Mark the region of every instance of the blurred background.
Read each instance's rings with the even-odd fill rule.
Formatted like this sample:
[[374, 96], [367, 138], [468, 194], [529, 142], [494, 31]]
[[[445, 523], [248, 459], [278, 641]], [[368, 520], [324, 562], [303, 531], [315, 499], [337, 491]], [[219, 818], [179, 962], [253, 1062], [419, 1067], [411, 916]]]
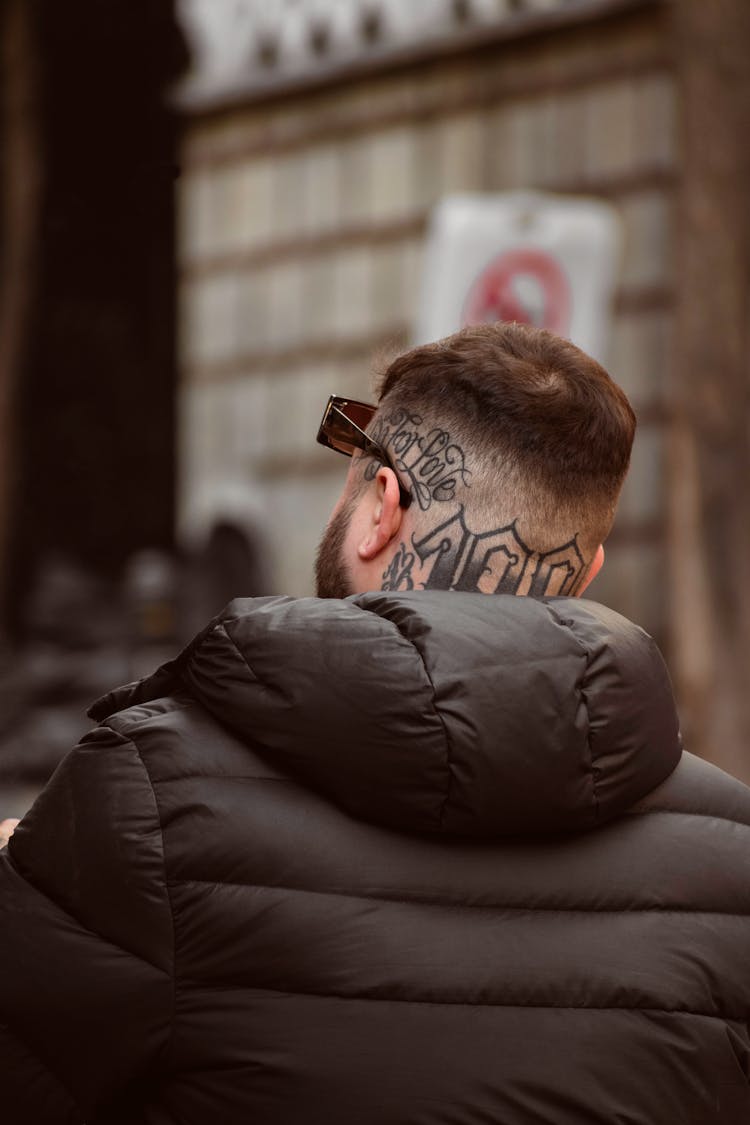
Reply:
[[620, 247], [611, 255], [612, 297], [598, 319], [604, 361], [640, 416], [634, 459], [604, 568], [589, 593], [640, 623], [658, 639], [673, 673], [687, 747], [750, 781], [750, 315], [750, 5], [742, 0], [261, 0], [3, 0], [0, 152], [0, 816], [20, 815], [63, 754], [87, 728], [85, 709], [96, 696], [166, 660], [232, 596], [311, 593], [314, 548], [341, 486], [347, 464], [314, 444], [320, 414], [330, 392], [368, 399], [373, 362], [418, 340], [431, 280], [425, 266], [437, 216], [457, 195], [541, 191], [540, 200], [591, 200], [615, 216]]

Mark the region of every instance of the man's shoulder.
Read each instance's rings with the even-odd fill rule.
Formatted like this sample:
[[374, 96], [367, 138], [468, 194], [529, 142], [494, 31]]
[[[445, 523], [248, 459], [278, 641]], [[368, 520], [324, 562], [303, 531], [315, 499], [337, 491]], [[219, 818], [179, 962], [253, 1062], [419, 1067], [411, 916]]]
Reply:
[[163, 784], [192, 777], [199, 777], [245, 775], [257, 761], [252, 749], [188, 692], [176, 692], [141, 703], [135, 704], [108, 716], [101, 724], [133, 744], [145, 765], [152, 783]]
[[665, 781], [646, 796], [634, 807], [633, 812], [672, 814], [678, 816], [711, 819], [728, 822], [750, 828], [750, 787], [717, 766], [688, 752], [683, 752], [680, 761], [675, 769]]

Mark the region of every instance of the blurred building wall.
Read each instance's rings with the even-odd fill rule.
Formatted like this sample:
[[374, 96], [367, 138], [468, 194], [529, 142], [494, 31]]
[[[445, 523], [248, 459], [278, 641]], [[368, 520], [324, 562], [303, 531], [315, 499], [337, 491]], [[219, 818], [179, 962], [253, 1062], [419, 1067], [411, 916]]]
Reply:
[[[346, 464], [313, 444], [318, 420], [329, 392], [368, 398], [371, 357], [407, 345], [416, 311], [426, 221], [433, 204], [450, 192], [530, 188], [603, 197], [617, 205], [625, 227], [624, 253], [616, 302], [610, 368], [636, 405], [640, 424], [632, 469], [608, 552], [608, 562], [593, 594], [665, 637], [664, 445], [669, 334], [673, 301], [673, 220], [678, 158], [673, 67], [662, 4], [605, 3], [535, 5], [523, 19], [509, 7], [488, 27], [486, 10], [467, 40], [466, 8], [449, 44], [437, 39], [432, 50], [417, 42], [368, 62], [366, 44], [343, 72], [324, 59], [300, 80], [293, 66], [273, 79], [273, 65], [255, 56], [246, 91], [217, 91], [195, 79], [183, 125], [179, 247], [181, 290], [181, 516], [186, 528], [199, 524], [233, 481], [249, 492], [274, 546], [276, 590], [309, 593], [314, 546], [342, 483]], [[379, 5], [350, 4], [373, 16]]]

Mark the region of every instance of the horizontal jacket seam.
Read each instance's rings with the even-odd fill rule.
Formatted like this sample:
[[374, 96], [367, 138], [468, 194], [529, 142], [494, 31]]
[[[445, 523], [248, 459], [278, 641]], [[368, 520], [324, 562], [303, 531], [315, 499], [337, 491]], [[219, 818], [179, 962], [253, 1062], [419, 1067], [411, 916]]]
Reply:
[[652, 815], [672, 815], [689, 817], [706, 820], [713, 820], [743, 828], [750, 829], [750, 823], [718, 814], [704, 813], [688, 810], [662, 807], [643, 809], [632, 808], [623, 812], [622, 817], [642, 817]]
[[235, 982], [214, 982], [188, 976], [185, 982], [204, 986], [227, 987], [236, 990], [274, 994], [281, 997], [298, 996], [322, 1000], [331, 1000], [348, 1003], [353, 1002], [405, 1004], [436, 1007], [502, 1008], [591, 1012], [623, 1012], [685, 1016], [720, 1020], [724, 1022], [745, 1023], [748, 1014], [732, 1014], [724, 1012], [702, 1012], [694, 1009], [631, 1005], [582, 1005], [512, 1001], [454, 1000], [430, 1000], [411, 997], [383, 996], [360, 994], [344, 995], [332, 992], [318, 992], [295, 989], [273, 988], [255, 984], [239, 984]]
[[307, 793], [311, 793], [310, 788], [302, 781], [289, 776], [242, 775], [229, 773], [223, 774], [209, 774], [190, 773], [172, 775], [165, 777], [155, 777], [150, 780], [153, 787], [179, 782], [194, 780], [200, 782], [208, 781], [251, 782], [286, 784], [303, 790]]
[[643, 906], [639, 907], [558, 907], [533, 904], [521, 905], [502, 903], [475, 903], [419, 897], [408, 898], [337, 890], [327, 890], [290, 886], [286, 884], [268, 884], [253, 882], [245, 883], [227, 880], [191, 879], [170, 879], [168, 887], [189, 886], [205, 886], [241, 888], [249, 890], [274, 890], [282, 892], [313, 895], [321, 897], [339, 897], [359, 900], [410, 905], [443, 907], [447, 909], [494, 910], [522, 913], [619, 914], [657, 913], [687, 915], [713, 915], [750, 919], [750, 912], [722, 910], [707, 908]]

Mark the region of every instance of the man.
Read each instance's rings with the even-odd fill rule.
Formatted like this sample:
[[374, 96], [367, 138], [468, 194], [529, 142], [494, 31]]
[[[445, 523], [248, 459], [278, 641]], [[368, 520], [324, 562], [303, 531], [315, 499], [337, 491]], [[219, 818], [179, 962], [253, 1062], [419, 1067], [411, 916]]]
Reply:
[[99, 725], [64, 762], [0, 857], [0, 1049], [3, 1107], [13, 1125], [69, 1122], [376, 1125], [606, 1125], [736, 1125], [750, 1119], [750, 790], [682, 751], [668, 678], [655, 646], [640, 629], [600, 606], [577, 599], [600, 566], [634, 432], [633, 411], [603, 370], [569, 343], [520, 326], [484, 326], [401, 356], [386, 373], [377, 409], [334, 397], [326, 409], [319, 440], [353, 457], [345, 488], [322, 541], [317, 566], [320, 599], [264, 598], [234, 602], [173, 662], [139, 684], [115, 691], [91, 709]]

